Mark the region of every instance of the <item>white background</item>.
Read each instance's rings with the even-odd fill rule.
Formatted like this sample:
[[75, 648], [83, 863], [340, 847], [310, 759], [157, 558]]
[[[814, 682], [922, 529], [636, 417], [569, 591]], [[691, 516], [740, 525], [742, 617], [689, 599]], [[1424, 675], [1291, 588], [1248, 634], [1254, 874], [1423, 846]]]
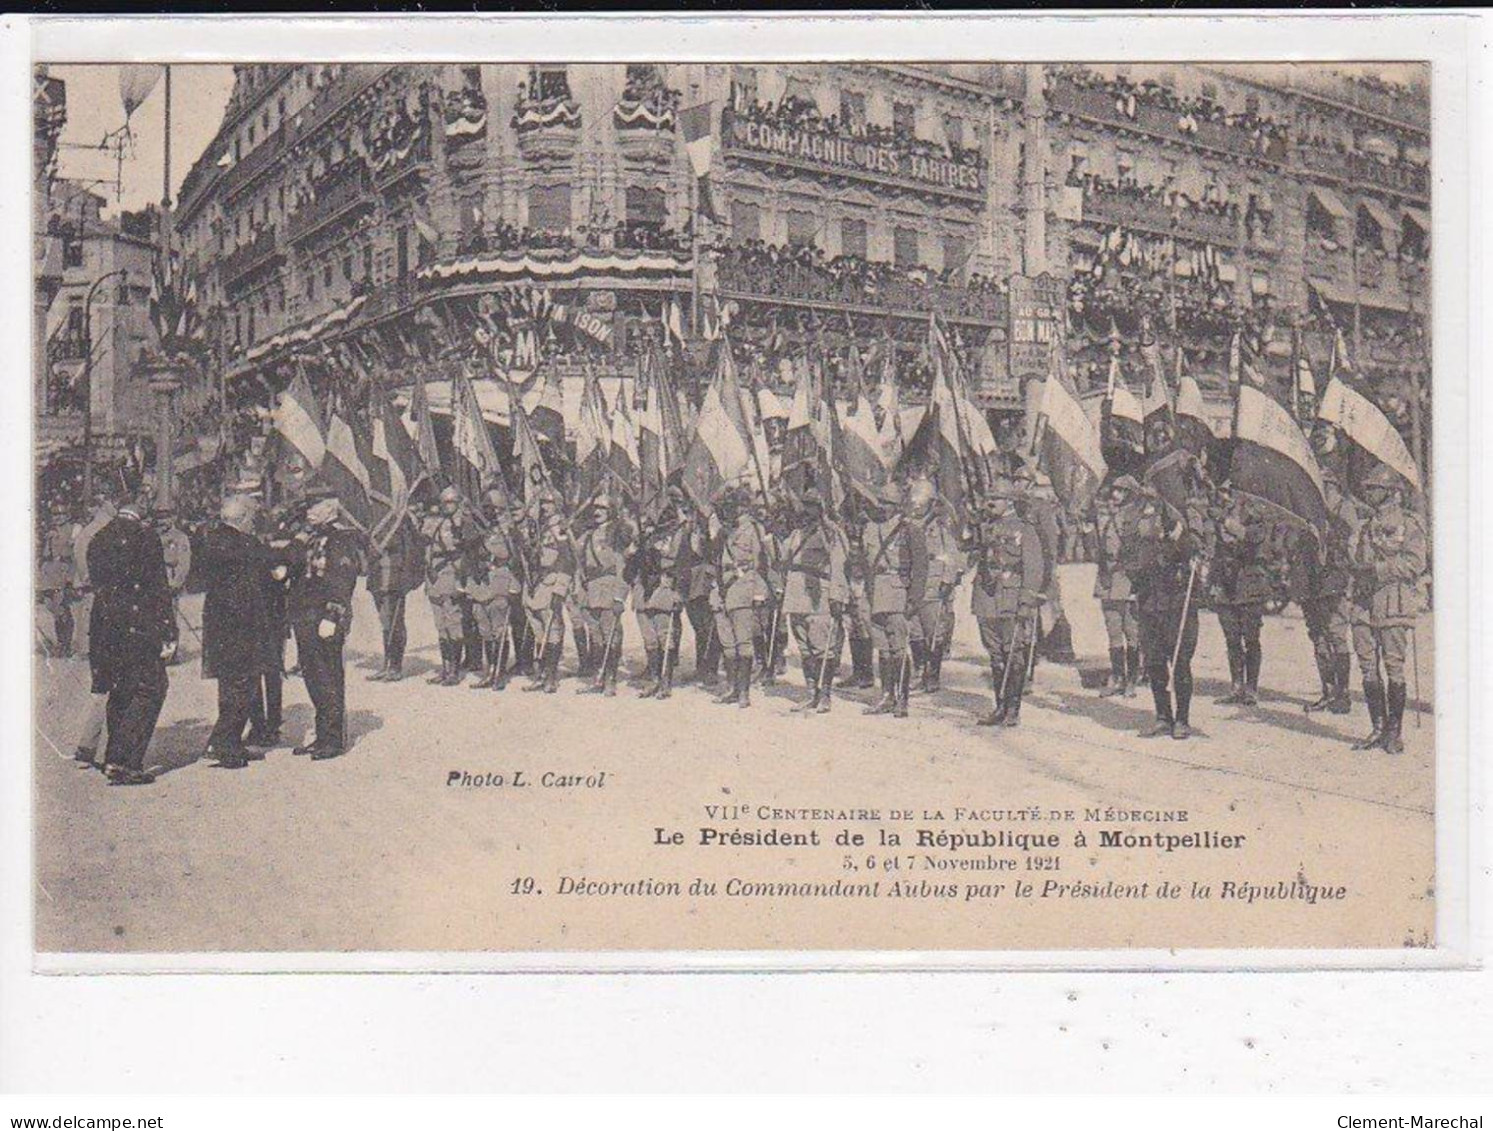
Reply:
[[[1492, 1003], [1486, 971], [1412, 971], [1079, 973], [1043, 972], [546, 975], [273, 975], [39, 976], [31, 973], [30, 922], [29, 321], [30, 29], [13, 17], [3, 22], [0, 216], [11, 266], [2, 283], [10, 380], [0, 383], [4, 539], [0, 774], [0, 1089], [47, 1092], [649, 1090], [930, 1088], [1017, 1091], [1458, 1091], [1487, 1087]], [[1489, 96], [1482, 78], [1487, 26], [1463, 16], [1342, 15], [1333, 16], [949, 19], [681, 20], [650, 18], [582, 22], [328, 21], [288, 28], [283, 20], [91, 22], [48, 29], [37, 42], [37, 58], [112, 61], [134, 58], [598, 58], [721, 57], [1416, 59], [1436, 61], [1434, 162], [1438, 633], [1440, 927], [1462, 956], [1486, 956], [1486, 605], [1469, 594], [1467, 578], [1488, 576], [1484, 456], [1468, 439], [1490, 435], [1480, 362], [1488, 333], [1481, 294], [1482, 231], [1468, 223], [1467, 201], [1479, 201]], [[1468, 1104], [1390, 1105], [1382, 1101], [1297, 1109], [1311, 1126], [1334, 1127], [1337, 1114], [1475, 1113]], [[0, 1102], [2, 1114], [156, 1114], [151, 1102]], [[1276, 1117], [1247, 1107], [1231, 1107], [1225, 1127]], [[379, 1104], [374, 1125], [414, 1120], [415, 1112]], [[1471, 874], [1472, 904], [1457, 900], [1458, 876]], [[695, 1114], [731, 1126], [734, 1107]], [[300, 1119], [342, 1123], [333, 1113], [299, 1109]], [[1273, 957], [1239, 954], [1241, 972]], [[1086, 1123], [1110, 1117], [1108, 1106], [1089, 1110]], [[922, 1108], [904, 1112], [901, 1122], [930, 1118]]]

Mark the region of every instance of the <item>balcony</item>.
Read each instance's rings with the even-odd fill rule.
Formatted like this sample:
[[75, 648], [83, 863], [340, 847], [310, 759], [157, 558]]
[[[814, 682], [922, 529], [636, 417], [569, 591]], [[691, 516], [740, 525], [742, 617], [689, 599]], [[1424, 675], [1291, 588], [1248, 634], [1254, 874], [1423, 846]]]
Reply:
[[250, 242], [237, 248], [224, 259], [221, 270], [221, 275], [224, 285], [231, 287], [258, 270], [283, 257], [280, 245], [278, 229], [272, 227], [262, 231]]
[[370, 156], [376, 189], [383, 191], [412, 174], [429, 172], [432, 161], [431, 138], [428, 125], [422, 121], [418, 134], [404, 147], [394, 146], [376, 158]]
[[932, 143], [918, 143], [911, 138], [885, 139], [839, 135], [820, 131], [778, 126], [769, 122], [742, 118], [727, 107], [721, 114], [722, 149], [728, 158], [782, 169], [838, 178], [853, 178], [895, 189], [951, 198], [973, 204], [983, 202], [985, 187], [984, 164], [961, 162], [936, 154]]
[[1376, 186], [1393, 192], [1425, 198], [1429, 195], [1429, 169], [1405, 163], [1385, 163], [1369, 155], [1303, 145], [1297, 148], [1297, 158], [1301, 168], [1346, 181]]
[[314, 201], [301, 207], [290, 219], [288, 226], [288, 239], [291, 244], [299, 244], [313, 234], [354, 212], [372, 206], [374, 201], [365, 172], [361, 171], [340, 180], [318, 195]]
[[392, 69], [388, 65], [374, 64], [349, 64], [333, 82], [319, 93], [313, 103], [294, 123], [295, 137], [310, 136], [336, 117], [360, 95]]
[[272, 167], [278, 158], [286, 151], [289, 134], [288, 128], [282, 125], [257, 145], [239, 162], [223, 173], [224, 197], [231, 200], [250, 186], [265, 172]]
[[613, 111], [614, 126], [619, 131], [673, 132], [676, 124], [674, 108], [680, 99], [677, 91], [664, 90], [655, 96], [619, 100]]
[[513, 128], [521, 135], [556, 129], [578, 131], [582, 122], [580, 104], [572, 97], [552, 97], [543, 99], [524, 98], [518, 101], [512, 121]]
[[776, 303], [802, 304], [847, 313], [888, 313], [903, 317], [924, 318], [935, 312], [953, 321], [1005, 327], [1009, 318], [1006, 296], [992, 291], [980, 291], [939, 282], [918, 283], [906, 278], [877, 279], [866, 283], [848, 279], [836, 280], [823, 273], [791, 265], [760, 266], [739, 261], [728, 253], [717, 264], [718, 289], [732, 297]]

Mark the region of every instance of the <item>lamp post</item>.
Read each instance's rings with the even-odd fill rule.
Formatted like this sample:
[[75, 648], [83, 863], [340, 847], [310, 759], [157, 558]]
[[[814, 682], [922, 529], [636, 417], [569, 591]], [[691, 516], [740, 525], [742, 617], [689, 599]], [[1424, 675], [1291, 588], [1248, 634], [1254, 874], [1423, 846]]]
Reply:
[[107, 273], [96, 279], [90, 287], [85, 297], [83, 338], [84, 352], [83, 391], [83, 431], [82, 442], [84, 454], [83, 497], [86, 504], [91, 505], [93, 480], [92, 423], [92, 372], [95, 349], [92, 331], [91, 306], [98, 289], [104, 282], [113, 277], [120, 277], [127, 286], [128, 269], [119, 269]]
[[145, 364], [148, 373], [149, 387], [157, 399], [156, 454], [156, 506], [162, 508], [169, 507], [172, 503], [174, 483], [173, 450], [173, 397], [183, 382], [175, 360], [167, 357], [149, 359]]

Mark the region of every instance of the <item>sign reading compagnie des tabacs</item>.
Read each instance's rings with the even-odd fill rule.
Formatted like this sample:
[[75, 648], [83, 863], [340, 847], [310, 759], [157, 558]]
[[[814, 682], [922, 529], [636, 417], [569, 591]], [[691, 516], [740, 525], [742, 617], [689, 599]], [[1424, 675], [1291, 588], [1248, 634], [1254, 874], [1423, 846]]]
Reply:
[[892, 145], [878, 144], [861, 139], [839, 138], [812, 131], [776, 127], [766, 123], [733, 119], [728, 114], [723, 124], [724, 146], [736, 152], [821, 165], [838, 172], [847, 171], [914, 182], [929, 189], [962, 194], [978, 194], [984, 189], [981, 167], [923, 154], [905, 152]]

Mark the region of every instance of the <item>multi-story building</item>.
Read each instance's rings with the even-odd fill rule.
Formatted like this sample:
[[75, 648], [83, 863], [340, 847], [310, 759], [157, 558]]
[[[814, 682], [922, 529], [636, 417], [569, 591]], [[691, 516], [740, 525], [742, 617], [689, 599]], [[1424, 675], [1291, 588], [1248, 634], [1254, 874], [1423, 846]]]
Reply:
[[[1127, 351], [1151, 333], [1180, 348], [1184, 364], [1220, 388], [1230, 339], [1242, 325], [1280, 368], [1297, 326], [1320, 364], [1333, 320], [1344, 331], [1362, 373], [1396, 383], [1422, 372], [1429, 242], [1428, 102], [1413, 73], [1402, 88], [1345, 68], [1228, 66], [906, 65], [821, 64], [242, 66], [222, 128], [183, 187], [174, 228], [223, 362], [233, 374], [272, 362], [281, 347], [372, 325], [424, 304], [479, 294], [548, 292], [573, 319], [548, 331], [551, 357], [581, 354], [622, 371], [671, 306], [730, 315], [732, 341], [749, 355], [786, 342], [890, 341], [914, 387], [928, 313], [948, 320], [991, 410], [1020, 409], [1023, 385], [1045, 373], [1048, 343], [1062, 336], [1075, 375], [1099, 377], [1116, 333]], [[695, 182], [680, 121], [688, 108], [708, 105], [713, 143], [708, 180]]]

